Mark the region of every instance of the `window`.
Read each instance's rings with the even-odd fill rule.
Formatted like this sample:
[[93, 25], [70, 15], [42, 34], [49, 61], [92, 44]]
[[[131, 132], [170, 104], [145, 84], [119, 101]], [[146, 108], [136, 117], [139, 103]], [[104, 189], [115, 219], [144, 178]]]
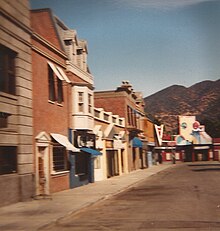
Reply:
[[119, 121], [119, 125], [123, 125], [123, 122], [120, 118]]
[[104, 120], [109, 121], [109, 115], [105, 113], [104, 114]]
[[118, 122], [117, 121], [116, 117], [114, 117], [112, 118], [113, 122], [114, 123]]
[[77, 55], [79, 55], [83, 54], [83, 49], [77, 49]]
[[60, 146], [57, 144], [56, 143], [53, 147], [53, 168], [56, 172], [65, 171], [69, 169], [69, 167], [67, 161], [66, 148], [62, 146]]
[[0, 146], [0, 175], [16, 173], [17, 171], [17, 148], [12, 146]]
[[49, 69], [49, 100], [54, 101], [56, 101], [55, 88], [54, 74], [52, 69], [50, 67]]
[[101, 167], [101, 161], [100, 156], [97, 156], [94, 160], [94, 168], [96, 169], [100, 169]]
[[100, 118], [100, 111], [96, 110], [95, 111], [95, 117]]
[[82, 57], [81, 57], [83, 53], [83, 50], [81, 49], [77, 49], [77, 65], [80, 67], [82, 67]]
[[131, 109], [128, 105], [127, 107], [127, 113], [128, 121], [128, 125], [132, 125], [132, 114]]
[[84, 93], [82, 92], [78, 92], [78, 111], [80, 112], [84, 112]]
[[88, 94], [88, 112], [91, 113], [92, 113], [92, 95], [90, 94]]
[[16, 87], [15, 68], [15, 63], [16, 53], [9, 49], [1, 45], [0, 46], [0, 91], [15, 95], [16, 91]]
[[0, 112], [0, 128], [7, 128], [8, 126], [8, 117], [11, 115], [9, 114], [4, 112]]
[[58, 77], [57, 79], [57, 88], [58, 94], [57, 101], [58, 103], [62, 103], [63, 101], [63, 91], [62, 82]]
[[[50, 65], [52, 65], [54, 64], [50, 64], [49, 66], [48, 64], [48, 73], [49, 89], [49, 100], [54, 102], [57, 101], [58, 103], [62, 103], [63, 101], [63, 88], [62, 81], [61, 79], [57, 77]], [[54, 68], [56, 68], [55, 66]]]

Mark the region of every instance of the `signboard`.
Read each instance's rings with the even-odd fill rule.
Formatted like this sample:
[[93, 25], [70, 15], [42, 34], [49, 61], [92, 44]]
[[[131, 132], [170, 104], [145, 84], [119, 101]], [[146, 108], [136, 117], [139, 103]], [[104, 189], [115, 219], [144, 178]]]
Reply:
[[163, 133], [164, 125], [159, 125], [161, 126], [155, 125], [155, 129], [158, 141], [159, 145], [161, 146], [162, 145], [162, 141]]
[[74, 131], [74, 146], [78, 148], [86, 147], [95, 149], [95, 138], [96, 140], [95, 134], [89, 133], [86, 131]]

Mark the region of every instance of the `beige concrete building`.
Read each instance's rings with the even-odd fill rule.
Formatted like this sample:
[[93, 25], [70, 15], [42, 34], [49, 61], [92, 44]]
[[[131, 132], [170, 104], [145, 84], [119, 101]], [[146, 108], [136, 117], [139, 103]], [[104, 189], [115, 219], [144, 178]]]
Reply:
[[31, 62], [31, 37], [30, 22], [29, 3], [27, 0], [19, 1], [11, 1], [1, 0], [0, 5], [1, 14], [0, 19], [0, 50], [0, 111], [0, 189], [0, 206], [29, 199], [33, 194], [33, 150], [32, 143], [33, 139], [32, 134], [32, 73]]
[[103, 154], [100, 156], [96, 156], [94, 164], [95, 181], [99, 181], [125, 173], [128, 173], [128, 165], [127, 144], [125, 138], [125, 118], [120, 117], [110, 112], [106, 112], [103, 108], [95, 108], [94, 110], [95, 126], [93, 130], [96, 136], [96, 148]]

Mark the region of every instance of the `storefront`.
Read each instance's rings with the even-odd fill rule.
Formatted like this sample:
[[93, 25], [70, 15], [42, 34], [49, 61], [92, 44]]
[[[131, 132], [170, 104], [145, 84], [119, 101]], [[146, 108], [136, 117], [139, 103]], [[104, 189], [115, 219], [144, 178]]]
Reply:
[[94, 159], [102, 153], [98, 151], [94, 148], [96, 148], [95, 143], [95, 134], [85, 131], [87, 130], [82, 130], [74, 131], [70, 130], [70, 135], [73, 134], [71, 138], [72, 141], [73, 139], [74, 146], [79, 149], [79, 152], [73, 153], [71, 153], [70, 158], [70, 188], [78, 187], [89, 183], [93, 183], [94, 181]]
[[143, 154], [143, 144], [140, 138], [136, 137], [135, 137], [131, 140], [132, 150], [132, 170], [135, 170], [144, 168], [145, 165], [146, 167], [146, 155]]

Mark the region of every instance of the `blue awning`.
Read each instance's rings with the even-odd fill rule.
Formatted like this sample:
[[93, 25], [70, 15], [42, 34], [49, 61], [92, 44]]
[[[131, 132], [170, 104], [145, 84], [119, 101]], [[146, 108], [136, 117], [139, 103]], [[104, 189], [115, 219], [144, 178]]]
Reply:
[[143, 144], [142, 146], [142, 142], [138, 137], [134, 137], [132, 141], [132, 146], [135, 147], [142, 148]]
[[80, 150], [88, 153], [95, 156], [102, 155], [102, 153], [94, 149], [93, 149], [86, 147], [82, 147], [84, 148], [80, 148]]

